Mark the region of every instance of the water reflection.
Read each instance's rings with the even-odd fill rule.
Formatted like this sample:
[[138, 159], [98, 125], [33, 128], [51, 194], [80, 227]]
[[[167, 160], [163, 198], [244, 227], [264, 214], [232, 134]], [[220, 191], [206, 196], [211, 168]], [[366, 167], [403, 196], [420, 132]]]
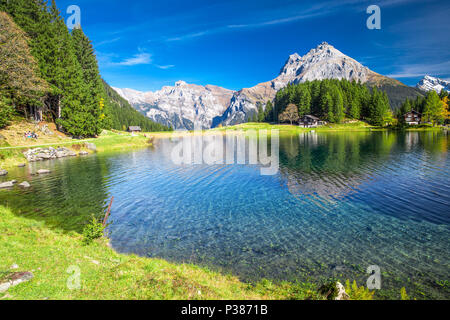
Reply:
[[[0, 204], [10, 207], [15, 213], [45, 221], [50, 225], [70, 231], [81, 231], [82, 227], [92, 215], [100, 216], [108, 200], [109, 196], [107, 185], [109, 172], [108, 159], [100, 157], [88, 157], [75, 159], [60, 159], [46, 162], [32, 163], [25, 168], [18, 168], [11, 170], [7, 178], [13, 178], [19, 181], [30, 181], [32, 188], [25, 190], [15, 189], [0, 191]], [[37, 169], [48, 168], [53, 172], [48, 175], [36, 175]]]

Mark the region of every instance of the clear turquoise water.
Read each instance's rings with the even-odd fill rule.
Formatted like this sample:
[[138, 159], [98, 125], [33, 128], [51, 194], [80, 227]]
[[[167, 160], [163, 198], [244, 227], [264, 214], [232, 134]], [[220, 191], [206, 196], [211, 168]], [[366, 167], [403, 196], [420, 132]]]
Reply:
[[[126, 153], [51, 161], [12, 171], [7, 178], [30, 181], [34, 188], [27, 191], [17, 189], [0, 191], [0, 204], [7, 204], [17, 212], [67, 230], [79, 230], [90, 214], [102, 211], [111, 196], [115, 197], [111, 218], [113, 222], [108, 231], [114, 248], [122, 252], [162, 258], [177, 262], [190, 262], [237, 275], [243, 280], [252, 281], [264, 278], [293, 281], [311, 280], [319, 283], [331, 278], [357, 280], [360, 285], [365, 284], [368, 276], [365, 271], [369, 265], [379, 265], [382, 272], [382, 290], [378, 296], [397, 298], [401, 287], [406, 287], [408, 294], [417, 298], [449, 299], [450, 213], [450, 194], [448, 189], [450, 178], [449, 139], [445, 133], [420, 132], [404, 133], [375, 132], [371, 133], [326, 133], [282, 136], [280, 146], [280, 172], [274, 176], [260, 176], [260, 167], [251, 165], [177, 166], [169, 158], [171, 143], [167, 140], [159, 140], [154, 148]], [[45, 176], [31, 176], [40, 167], [52, 169], [52, 174]]]

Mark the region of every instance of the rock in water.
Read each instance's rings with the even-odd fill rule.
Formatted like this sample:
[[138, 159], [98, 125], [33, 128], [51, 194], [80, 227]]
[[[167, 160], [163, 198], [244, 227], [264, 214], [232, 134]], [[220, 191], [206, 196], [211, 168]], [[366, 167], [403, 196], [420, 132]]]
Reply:
[[48, 174], [52, 171], [45, 169], [41, 169], [37, 171], [37, 174]]
[[26, 166], [26, 165], [24, 162], [23, 164], [19, 164], [18, 167], [22, 167], [21, 168]]
[[25, 188], [29, 188], [32, 186], [26, 181], [25, 181], [20, 184], [19, 185], [20, 187]]
[[93, 143], [86, 143], [86, 147], [90, 150], [92, 151], [96, 151], [97, 149], [95, 144]]
[[344, 286], [339, 282], [336, 283], [337, 293], [337, 298], [336, 296], [335, 300], [349, 300], [350, 298], [350, 297], [346, 292]]
[[0, 189], [6, 188], [10, 188], [14, 187], [14, 185], [18, 182], [15, 180], [11, 180], [13, 181], [3, 182], [5, 183], [0, 183]]
[[4, 170], [0, 170], [0, 176], [4, 176], [8, 174], [8, 171]]
[[79, 152], [80, 157], [81, 156], [88, 155], [89, 153], [85, 151], [80, 151], [82, 152]]
[[343, 285], [339, 282], [331, 282], [324, 285], [319, 289], [319, 293], [323, 295], [328, 300], [349, 300], [350, 296], [345, 292], [345, 289]]

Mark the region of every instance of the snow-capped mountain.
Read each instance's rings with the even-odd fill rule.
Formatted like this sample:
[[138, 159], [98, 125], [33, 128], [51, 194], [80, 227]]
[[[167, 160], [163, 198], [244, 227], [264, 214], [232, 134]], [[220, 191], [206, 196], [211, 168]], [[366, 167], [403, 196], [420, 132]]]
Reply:
[[277, 91], [290, 84], [295, 84], [308, 81], [328, 79], [342, 79], [353, 80], [382, 87], [387, 87], [396, 92], [396, 98], [402, 101], [407, 97], [411, 98], [417, 94], [416, 89], [407, 86], [396, 80], [383, 76], [372, 71], [355, 60], [347, 56], [324, 41], [317, 47], [302, 57], [296, 53], [290, 56], [276, 79], [259, 84], [251, 88], [245, 88], [237, 92], [214, 86], [202, 86], [186, 83], [182, 81], [177, 82], [174, 87], [165, 87], [156, 92], [141, 92], [130, 89], [120, 89], [114, 88], [120, 95], [126, 99], [136, 108], [153, 120], [176, 129], [193, 129], [195, 120], [199, 121], [204, 129], [222, 125], [226, 126], [246, 122], [257, 110], [258, 101], [264, 107], [268, 100], [274, 100]]
[[362, 83], [377, 83], [381, 84], [385, 82], [393, 83], [401, 85], [401, 83], [378, 74], [365, 67], [355, 60], [347, 56], [330, 45], [326, 41], [302, 57], [296, 53], [290, 56], [277, 78], [271, 81], [259, 84], [254, 87], [236, 92], [233, 97], [230, 106], [221, 117], [214, 119], [214, 125], [222, 124], [226, 126], [241, 123], [247, 120], [251, 115], [257, 111], [257, 102], [261, 102], [263, 106], [270, 100], [274, 99], [277, 91], [291, 83], [295, 84], [308, 81], [328, 79], [343, 79], [359, 81]]
[[211, 128], [213, 118], [221, 116], [229, 105], [233, 91], [219, 87], [210, 85], [204, 86], [189, 84], [183, 81], [179, 81], [173, 86], [167, 86], [156, 92], [142, 92], [130, 89], [125, 89], [113, 88], [135, 108], [145, 114], [154, 121], [176, 129], [182, 129], [193, 130], [196, 123], [204, 129]]
[[446, 90], [446, 91], [450, 92], [450, 81], [443, 80], [438, 78], [429, 76], [427, 75], [417, 84], [417, 88], [424, 91], [428, 92], [429, 91], [434, 90], [439, 93], [440, 93], [442, 89]]

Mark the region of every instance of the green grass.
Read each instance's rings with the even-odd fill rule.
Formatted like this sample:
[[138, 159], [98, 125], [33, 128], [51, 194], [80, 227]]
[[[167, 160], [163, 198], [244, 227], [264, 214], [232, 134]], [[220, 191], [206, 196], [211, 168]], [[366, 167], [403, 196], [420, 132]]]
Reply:
[[369, 131], [376, 128], [361, 121], [358, 121], [353, 123], [339, 124], [330, 124], [325, 126], [314, 128], [304, 128], [299, 126], [293, 125], [286, 125], [263, 123], [246, 123], [229, 127], [225, 127], [214, 129], [212, 130], [216, 131], [239, 130], [280, 130], [280, 132], [293, 133], [298, 133], [311, 131], [324, 132], [331, 131], [329, 132], [338, 131]]
[[93, 152], [87, 149], [86, 143], [92, 143], [96, 145], [97, 152], [110, 152], [125, 151], [133, 149], [142, 148], [151, 146], [152, 140], [142, 135], [133, 136], [128, 133], [122, 133], [109, 131], [105, 131], [97, 138], [77, 140], [72, 140], [65, 142], [50, 143], [46, 144], [29, 146], [11, 146], [3, 140], [0, 140], [0, 168], [3, 168], [7, 169], [27, 162], [26, 158], [24, 157], [23, 152], [31, 148], [58, 147], [65, 147], [77, 152], [82, 151]]
[[[316, 285], [305, 283], [294, 284], [290, 283], [275, 284], [267, 280], [262, 281], [254, 285], [247, 284], [230, 275], [223, 275], [197, 266], [186, 264], [175, 264], [159, 259], [138, 257], [134, 255], [119, 254], [107, 246], [107, 239], [95, 240], [90, 246], [83, 245], [83, 238], [79, 233], [47, 228], [44, 221], [38, 221], [15, 215], [10, 209], [0, 205], [0, 272], [11, 272], [10, 266], [17, 264], [20, 268], [13, 271], [30, 271], [35, 275], [32, 280], [9, 289], [7, 293], [0, 294], [0, 299], [29, 299], [33, 300], [48, 299], [54, 300], [65, 299], [111, 299], [115, 300], [132, 299], [233, 299], [321, 299], [316, 290]], [[79, 267], [81, 288], [74, 290], [68, 288], [67, 283], [74, 283], [71, 277], [75, 273], [67, 273], [71, 266]]]

